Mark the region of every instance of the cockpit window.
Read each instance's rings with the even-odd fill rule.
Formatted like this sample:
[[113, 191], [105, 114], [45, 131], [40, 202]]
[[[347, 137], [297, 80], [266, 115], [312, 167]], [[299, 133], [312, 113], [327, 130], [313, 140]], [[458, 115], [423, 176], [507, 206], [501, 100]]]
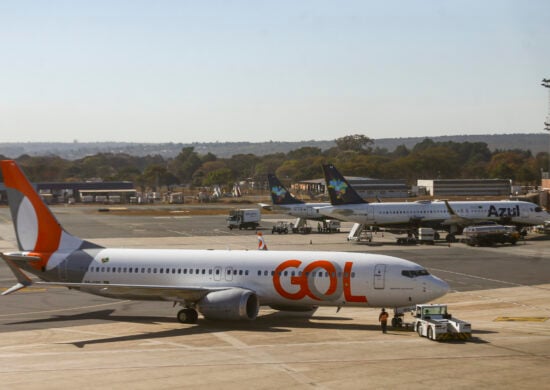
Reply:
[[409, 277], [410, 278], [414, 278], [420, 276], [425, 276], [430, 275], [428, 271], [424, 269], [419, 269], [421, 270], [404, 270], [401, 272], [403, 276]]
[[540, 206], [536, 206], [538, 207], [535, 207], [535, 212], [542, 212], [543, 210]]

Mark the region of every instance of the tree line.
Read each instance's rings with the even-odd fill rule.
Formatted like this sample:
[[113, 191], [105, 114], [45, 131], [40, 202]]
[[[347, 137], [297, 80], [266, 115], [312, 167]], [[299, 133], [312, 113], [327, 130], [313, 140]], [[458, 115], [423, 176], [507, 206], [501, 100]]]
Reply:
[[335, 146], [325, 150], [315, 147], [302, 147], [287, 153], [276, 153], [259, 156], [252, 154], [238, 154], [228, 158], [219, 158], [211, 153], [201, 155], [191, 147], [183, 147], [178, 155], [172, 158], [164, 158], [159, 155], [151, 156], [133, 156], [122, 153], [100, 153], [75, 160], [68, 160], [55, 156], [32, 157], [28, 155], [22, 155], [16, 159], [23, 168], [30, 180], [44, 182], [83, 181], [99, 178], [105, 181], [132, 181], [141, 189], [156, 189], [161, 186], [190, 185], [195, 187], [216, 185], [227, 186], [242, 180], [265, 181], [267, 173], [274, 173], [286, 183], [323, 177], [321, 164], [332, 162], [344, 175], [388, 179], [405, 179], [411, 184], [415, 184], [417, 179], [485, 179], [490, 178], [511, 179], [516, 184], [536, 186], [540, 179], [541, 170], [547, 170], [549, 162], [548, 153], [539, 153], [535, 156], [528, 150], [490, 150], [485, 142], [435, 142], [428, 137], [410, 149], [402, 145], [391, 151], [377, 147], [368, 136], [356, 134], [335, 139]]

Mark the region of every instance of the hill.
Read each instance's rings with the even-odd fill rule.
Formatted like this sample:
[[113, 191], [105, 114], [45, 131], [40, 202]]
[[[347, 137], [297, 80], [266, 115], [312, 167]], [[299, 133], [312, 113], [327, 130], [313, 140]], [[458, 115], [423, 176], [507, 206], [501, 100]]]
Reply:
[[[333, 141], [317, 141], [311, 140], [296, 142], [243, 142], [187, 143], [159, 143], [99, 142], [83, 143], [85, 142], [59, 143], [55, 142], [0, 143], [0, 155], [10, 158], [15, 158], [25, 154], [32, 156], [56, 155], [66, 159], [73, 160], [99, 153], [124, 153], [135, 156], [160, 155], [165, 158], [174, 157], [180, 152], [182, 148], [192, 146], [198, 154], [211, 153], [219, 157], [225, 158], [238, 154], [252, 154], [260, 156], [275, 153], [286, 153], [301, 147], [310, 146], [317, 147], [325, 150], [336, 145]], [[391, 138], [375, 139], [375, 147], [382, 148], [392, 151], [399, 145], [404, 145], [409, 149], [426, 138], [439, 142], [451, 141], [458, 142], [486, 142], [491, 151], [511, 149], [531, 150], [534, 156], [540, 152], [548, 152], [549, 138], [548, 134], [542, 133], [527, 134], [461, 135], [452, 136]]]

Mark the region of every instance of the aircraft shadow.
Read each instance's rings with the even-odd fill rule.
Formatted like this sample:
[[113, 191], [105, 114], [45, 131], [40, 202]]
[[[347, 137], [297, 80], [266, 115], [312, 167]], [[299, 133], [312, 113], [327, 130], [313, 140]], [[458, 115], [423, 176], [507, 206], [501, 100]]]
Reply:
[[[291, 332], [293, 328], [324, 329], [331, 329], [355, 331], [360, 330], [380, 331], [379, 325], [359, 324], [350, 324], [351, 318], [339, 316], [335, 317], [325, 316], [307, 316], [299, 317], [294, 313], [290, 314], [286, 313], [276, 312], [260, 316], [255, 321], [217, 321], [200, 319], [196, 325], [181, 324], [181, 328], [168, 330], [148, 332], [132, 335], [128, 335], [81, 341], [70, 343], [81, 349], [88, 345], [100, 344], [129, 341], [150, 340], [182, 336], [230, 331], [269, 332]], [[49, 319], [25, 321], [27, 323], [68, 321], [97, 319], [106, 321], [129, 322], [134, 322], [148, 324], [172, 322], [176, 322], [175, 318], [163, 317], [145, 317], [114, 315], [112, 309], [69, 316], [58, 316]]]
[[[263, 332], [271, 333], [276, 332], [292, 332], [292, 329], [304, 329], [364, 331], [380, 331], [380, 327], [377, 323], [373, 324], [364, 324], [350, 323], [353, 319], [348, 317], [340, 316], [317, 316], [309, 314], [302, 314], [283, 312], [274, 312], [259, 316], [255, 321], [216, 321], [200, 318], [197, 324], [181, 324], [181, 328], [168, 330], [147, 332], [133, 335], [127, 335], [80, 341], [69, 343], [81, 348], [90, 345], [129, 341], [150, 340], [190, 335], [230, 331]], [[115, 309], [110, 309], [69, 315], [56, 315], [46, 318], [12, 322], [3, 325], [24, 325], [55, 324], [59, 326], [63, 322], [70, 326], [74, 326], [76, 322], [82, 321], [113, 322], [126, 322], [152, 325], [161, 323], [178, 322], [174, 317], [150, 316], [117, 315]], [[410, 330], [388, 328], [392, 331], [406, 332]], [[31, 328], [39, 329], [43, 327], [35, 326]], [[373, 317], [373, 322], [377, 321]]]

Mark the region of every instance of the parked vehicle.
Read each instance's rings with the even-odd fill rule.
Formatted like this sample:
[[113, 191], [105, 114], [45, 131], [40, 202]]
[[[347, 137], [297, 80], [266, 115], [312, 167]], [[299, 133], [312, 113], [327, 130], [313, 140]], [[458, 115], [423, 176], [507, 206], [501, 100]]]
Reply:
[[259, 223], [261, 218], [261, 214], [259, 209], [236, 209], [230, 211], [229, 217], [227, 219], [227, 225], [230, 230], [234, 228], [243, 229], [254, 229], [259, 226]]
[[420, 304], [416, 305], [415, 318], [413, 322], [413, 329], [417, 332], [420, 337], [426, 337], [431, 340], [436, 340], [438, 341], [450, 339], [470, 339], [472, 336], [471, 324], [467, 322], [454, 318], [447, 312], [447, 305], [443, 304]]
[[464, 227], [463, 234], [465, 237], [464, 242], [471, 246], [487, 246], [499, 243], [503, 244], [508, 243], [515, 245], [521, 236], [520, 234], [514, 226], [509, 226], [494, 224], [489, 225], [473, 226]]
[[276, 233], [281, 234], [287, 234], [289, 231], [289, 224], [286, 222], [282, 221], [278, 221], [272, 228], [272, 234]]

